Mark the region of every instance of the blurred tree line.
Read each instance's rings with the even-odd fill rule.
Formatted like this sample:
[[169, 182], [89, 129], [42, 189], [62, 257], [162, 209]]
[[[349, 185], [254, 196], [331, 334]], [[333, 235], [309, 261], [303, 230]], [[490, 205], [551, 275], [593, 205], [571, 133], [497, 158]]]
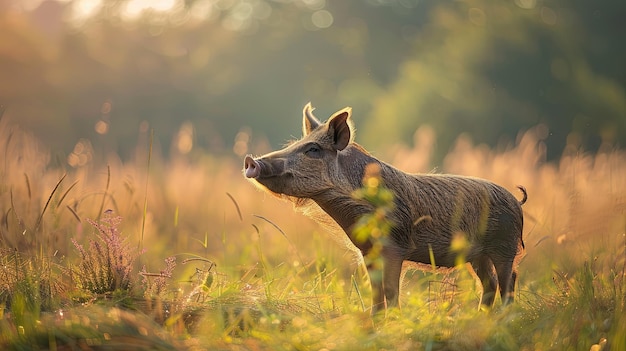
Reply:
[[[624, 146], [626, 139], [626, 41], [626, 7], [622, 0], [463, 0], [171, 0], [171, 9], [145, 8], [157, 2], [134, 0], [86, 0], [43, 1], [0, 0], [0, 103], [6, 110], [3, 118], [12, 118], [34, 133], [57, 155], [68, 155], [81, 137], [127, 158], [144, 130], [151, 128], [166, 155], [184, 130], [196, 149], [230, 154], [236, 138], [264, 135], [275, 148], [291, 137], [299, 137], [300, 109], [311, 100], [322, 120], [341, 107], [352, 106], [360, 142], [374, 151], [396, 141], [411, 143], [415, 129], [428, 123], [437, 134], [437, 156], [442, 157], [462, 132], [478, 142], [493, 146], [513, 143], [518, 132], [543, 123], [549, 128], [545, 136], [550, 158], [558, 157], [567, 142], [592, 150], [603, 146]], [[80, 12], [89, 5], [95, 6], [88, 15]], [[235, 153], [257, 152], [239, 147]]]

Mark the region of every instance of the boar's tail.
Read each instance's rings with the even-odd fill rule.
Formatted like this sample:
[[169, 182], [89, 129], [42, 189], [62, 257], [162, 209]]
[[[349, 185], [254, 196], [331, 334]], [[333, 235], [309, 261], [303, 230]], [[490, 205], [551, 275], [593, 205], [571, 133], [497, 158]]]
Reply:
[[[523, 196], [523, 197], [519, 202], [520, 206], [526, 203], [527, 199], [528, 199], [527, 192], [525, 187], [521, 185], [518, 185], [517, 188], [522, 192]], [[520, 240], [522, 248], [525, 249], [524, 241], [523, 240], [520, 232]]]
[[519, 202], [520, 205], [524, 205], [526, 202], [528, 198], [526, 189], [524, 186], [518, 185], [517, 188], [522, 192], [523, 196], [523, 197]]

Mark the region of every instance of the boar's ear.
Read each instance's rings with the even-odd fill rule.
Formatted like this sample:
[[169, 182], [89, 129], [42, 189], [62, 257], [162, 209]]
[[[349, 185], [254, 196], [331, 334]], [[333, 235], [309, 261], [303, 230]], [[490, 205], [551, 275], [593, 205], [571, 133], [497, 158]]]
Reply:
[[305, 106], [303, 110], [303, 137], [309, 134], [322, 123], [314, 116], [312, 112], [314, 109], [309, 101]]
[[328, 132], [332, 135], [334, 144], [333, 145], [336, 150], [340, 151], [344, 149], [350, 142], [352, 138], [352, 127], [350, 123], [349, 118], [351, 114], [351, 108], [348, 107], [335, 113], [334, 115], [329, 118], [328, 122]]

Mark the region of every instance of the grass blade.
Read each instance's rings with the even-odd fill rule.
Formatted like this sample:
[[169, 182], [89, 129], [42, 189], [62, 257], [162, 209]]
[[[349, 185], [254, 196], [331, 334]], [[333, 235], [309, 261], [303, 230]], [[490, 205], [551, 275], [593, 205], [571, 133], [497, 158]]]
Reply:
[[107, 181], [104, 194], [101, 203], [98, 213], [98, 221], [99, 221], [103, 212], [104, 208], [105, 201], [107, 197], [108, 192], [110, 185], [111, 176], [110, 165], [107, 165]]
[[16, 208], [14, 202], [13, 192], [13, 188], [11, 186], [10, 193], [10, 200], [11, 208], [15, 217], [16, 220], [19, 224], [21, 221], [19, 216], [17, 213]]
[[281, 228], [277, 225], [265, 217], [259, 215], [253, 214], [253, 216], [263, 220], [270, 224], [275, 228], [288, 240], [290, 240], [289, 239]]
[[27, 188], [28, 195], [28, 199], [31, 200], [32, 196], [30, 181], [28, 176], [27, 173], [24, 173], [25, 180]]
[[139, 247], [142, 248], [143, 240], [145, 232], [145, 226], [147, 214], [148, 198], [148, 185], [151, 160], [153, 146], [154, 130], [155, 129], [151, 129], [148, 154], [147, 167], [146, 174], [145, 191], [143, 208], [142, 221], [141, 235], [139, 243]]
[[226, 194], [231, 200], [236, 208], [238, 215], [240, 219], [240, 221], [243, 221], [242, 212], [241, 214], [240, 208], [238, 204], [234, 198], [230, 193], [226, 192]]
[[351, 278], [353, 286], [354, 287], [360, 302], [362, 309], [363, 312], [366, 309], [364, 301], [357, 282], [353, 274], [351, 277]]
[[56, 185], [49, 196], [44, 207], [37, 220], [35, 227], [35, 233], [39, 228], [41, 224], [42, 220], [42, 219], [49, 205], [54, 194], [58, 189], [61, 183], [65, 178], [68, 174], [66, 172], [57, 183]]
[[77, 220], [80, 223], [82, 223], [82, 221], [76, 212], [68, 205], [66, 207], [73, 215]]
[[60, 198], [59, 201], [59, 205], [61, 204], [68, 194], [73, 188], [75, 186], [76, 186], [79, 181], [75, 181], [63, 194]]

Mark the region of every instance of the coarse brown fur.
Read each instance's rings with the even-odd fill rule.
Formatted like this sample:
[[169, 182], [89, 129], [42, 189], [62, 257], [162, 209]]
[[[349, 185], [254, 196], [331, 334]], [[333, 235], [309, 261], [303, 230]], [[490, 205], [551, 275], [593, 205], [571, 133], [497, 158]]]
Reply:
[[[353, 230], [358, 219], [375, 209], [369, 202], [354, 199], [353, 192], [363, 186], [362, 182], [368, 165], [377, 164], [383, 185], [393, 192], [395, 205], [388, 217], [392, 227], [382, 251], [384, 265], [382, 282], [371, 280], [373, 291], [373, 311], [398, 305], [399, 283], [402, 265], [404, 260], [454, 268], [458, 255], [449, 248], [454, 235], [463, 234], [469, 246], [463, 257], [471, 264], [483, 285], [483, 304], [492, 305], [498, 286], [504, 303], [512, 301], [517, 274], [516, 265], [524, 247], [522, 237], [523, 217], [521, 206], [527, 199], [526, 190], [520, 186], [524, 198], [520, 202], [505, 188], [483, 179], [445, 174], [407, 174], [375, 158], [353, 140], [354, 134], [350, 119], [351, 109], [345, 109], [336, 113], [325, 123], [321, 123], [313, 115], [310, 103], [303, 110], [303, 138], [282, 149], [255, 159], [247, 155], [244, 163], [245, 175], [269, 192], [292, 201], [296, 207], [331, 228], [338, 225], [356, 247], [366, 256], [372, 246], [372, 241], [360, 242], [354, 239]], [[431, 252], [434, 259], [431, 263]]]

